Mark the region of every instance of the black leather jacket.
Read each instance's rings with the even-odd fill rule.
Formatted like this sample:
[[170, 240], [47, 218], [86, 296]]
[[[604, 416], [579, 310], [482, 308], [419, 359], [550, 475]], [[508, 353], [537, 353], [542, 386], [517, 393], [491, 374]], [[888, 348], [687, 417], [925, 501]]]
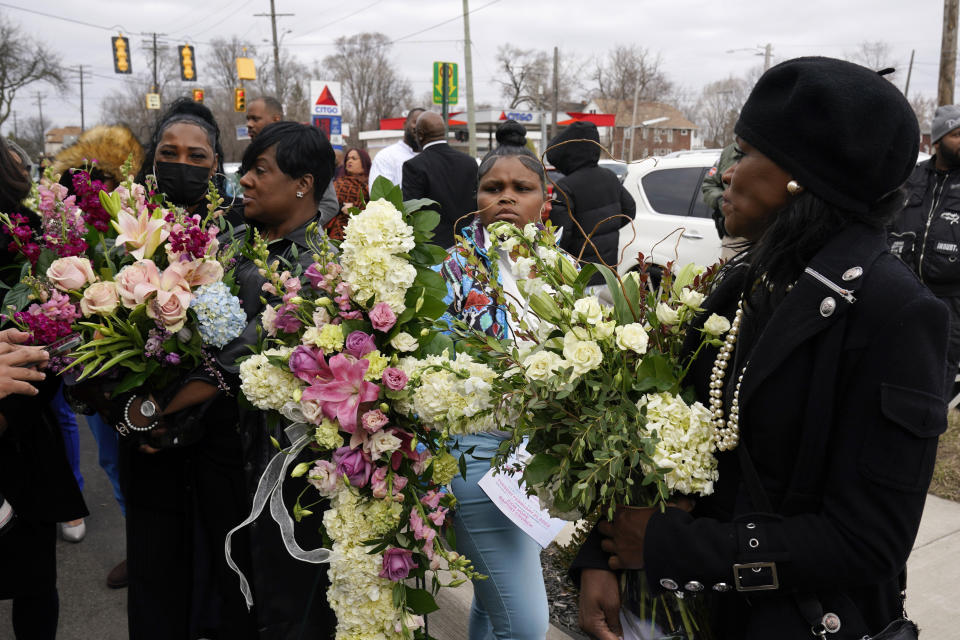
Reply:
[[907, 196], [904, 208], [891, 225], [888, 239], [892, 252], [904, 261], [937, 296], [960, 296], [960, 169], [948, 172], [937, 171], [934, 157], [917, 166], [905, 186]]

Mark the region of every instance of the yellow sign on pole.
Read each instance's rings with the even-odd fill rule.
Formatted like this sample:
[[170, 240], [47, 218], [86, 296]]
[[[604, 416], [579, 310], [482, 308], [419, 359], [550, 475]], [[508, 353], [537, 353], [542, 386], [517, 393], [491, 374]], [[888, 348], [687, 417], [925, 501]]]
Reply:
[[243, 80], [256, 80], [256, 70], [254, 61], [252, 58], [238, 57], [236, 59], [238, 79]]

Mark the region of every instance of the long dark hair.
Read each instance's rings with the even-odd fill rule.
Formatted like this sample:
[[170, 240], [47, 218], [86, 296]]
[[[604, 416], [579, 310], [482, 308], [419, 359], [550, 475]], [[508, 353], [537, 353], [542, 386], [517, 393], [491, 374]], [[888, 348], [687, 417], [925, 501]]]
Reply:
[[[749, 304], [760, 306], [762, 311], [768, 311], [782, 301], [816, 253], [833, 237], [852, 224], [861, 224], [880, 229], [884, 228], [904, 204], [904, 193], [900, 188], [886, 196], [867, 213], [858, 213], [842, 209], [825, 201], [809, 191], [792, 198], [785, 208], [776, 213], [770, 226], [742, 258], [749, 264], [746, 280], [748, 290], [755, 287], [753, 294], [746, 296]], [[756, 287], [761, 280], [764, 286]]]
[[22, 200], [29, 194], [31, 183], [26, 174], [27, 168], [19, 165], [13, 158], [10, 150], [0, 136], [0, 212], [11, 213], [18, 209]]
[[172, 124], [183, 123], [193, 124], [203, 130], [217, 157], [215, 173], [212, 179], [216, 188], [222, 196], [225, 192], [225, 178], [223, 164], [224, 153], [222, 149], [220, 131], [216, 120], [208, 107], [189, 98], [180, 98], [173, 103], [161, 118], [149, 141], [143, 163], [136, 178], [137, 183], [143, 184], [146, 176], [153, 173], [154, 161], [157, 149], [164, 133]]

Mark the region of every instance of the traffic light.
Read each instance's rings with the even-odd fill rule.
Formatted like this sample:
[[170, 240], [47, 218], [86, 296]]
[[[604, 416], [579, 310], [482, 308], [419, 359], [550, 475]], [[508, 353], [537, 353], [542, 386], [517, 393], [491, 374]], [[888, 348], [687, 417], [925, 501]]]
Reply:
[[204, 90], [198, 88], [192, 90], [193, 100], [196, 102], [202, 103], [204, 100]]
[[235, 112], [246, 112], [245, 92], [244, 88], [240, 87], [235, 88]]
[[185, 44], [179, 47], [181, 78], [184, 81], [197, 81], [196, 69], [193, 46]]
[[130, 60], [129, 40], [121, 35], [116, 37], [112, 37], [113, 58], [114, 62], [115, 73], [122, 74], [131, 74], [132, 70]]

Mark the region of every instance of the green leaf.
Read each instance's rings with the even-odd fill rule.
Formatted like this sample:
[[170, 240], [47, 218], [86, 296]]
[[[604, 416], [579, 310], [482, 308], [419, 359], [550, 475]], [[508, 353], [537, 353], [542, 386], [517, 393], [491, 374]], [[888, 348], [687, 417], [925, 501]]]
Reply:
[[577, 278], [577, 279], [573, 285], [575, 289], [581, 289], [587, 286], [591, 277], [598, 272], [596, 265], [593, 263], [582, 263], [582, 267]]
[[34, 271], [36, 275], [42, 277], [46, 275], [47, 270], [53, 262], [58, 257], [52, 250], [44, 248], [39, 255]]
[[446, 296], [448, 291], [446, 282], [439, 273], [430, 269], [422, 267], [417, 267], [417, 274], [413, 284], [421, 286], [429, 292], [442, 297]]
[[450, 337], [444, 334], [437, 333], [430, 340], [425, 343], [421, 343], [421, 351], [424, 356], [429, 355], [440, 355], [446, 350], [451, 357], [455, 353], [454, 342]]
[[112, 395], [116, 396], [130, 390], [135, 389], [143, 385], [151, 372], [150, 370], [146, 370], [126, 376], [114, 390]]
[[21, 282], [18, 283], [5, 294], [3, 301], [3, 312], [9, 312], [9, 307], [13, 307], [15, 311], [19, 311], [26, 307], [30, 301], [29, 296], [31, 292], [30, 287]]
[[441, 218], [440, 214], [432, 210], [422, 210], [413, 214], [410, 218], [410, 222], [415, 231], [424, 232], [431, 232], [439, 223]]
[[381, 174], [374, 182], [370, 191], [370, 201], [374, 201], [382, 198], [392, 203], [399, 210], [403, 210], [403, 197], [401, 188], [393, 183]]
[[[637, 322], [641, 319], [636, 317], [630, 307], [625, 298], [619, 282], [614, 272], [604, 265], [594, 265], [604, 278], [614, 302], [614, 314], [618, 324], [623, 325]], [[634, 309], [640, 309], [635, 304]]]
[[423, 589], [417, 589], [404, 585], [407, 606], [416, 614], [423, 615], [431, 613], [440, 609], [433, 596], [427, 591]]
[[557, 458], [540, 452], [532, 457], [525, 467], [523, 476], [525, 481], [530, 485], [538, 485], [548, 481], [553, 474], [559, 469], [560, 462]]
[[416, 212], [423, 209], [430, 209], [438, 204], [433, 200], [425, 198], [416, 199], [408, 200], [403, 203], [403, 209], [404, 213], [409, 214]]

